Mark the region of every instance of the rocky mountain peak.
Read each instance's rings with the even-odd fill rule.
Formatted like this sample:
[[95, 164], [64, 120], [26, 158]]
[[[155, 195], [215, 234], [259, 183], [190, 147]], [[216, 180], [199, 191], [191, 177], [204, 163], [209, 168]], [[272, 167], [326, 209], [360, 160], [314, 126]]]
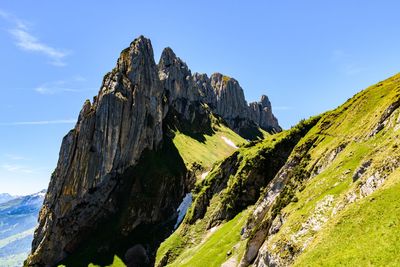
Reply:
[[162, 70], [172, 67], [170, 66], [178, 67], [181, 69], [189, 70], [188, 69], [188, 68], [185, 62], [184, 62], [178, 57], [176, 55], [173, 50], [169, 47], [166, 47], [162, 52], [158, 65], [160, 70]]
[[238, 130], [243, 125], [235, 123], [235, 121], [244, 119], [248, 118], [249, 114], [248, 106], [244, 96], [243, 90], [239, 84], [235, 79], [231, 78], [220, 73], [215, 73], [210, 76], [211, 81], [211, 85], [215, 92], [217, 101], [216, 108], [216, 113], [222, 117], [227, 121], [231, 128]]
[[[141, 36], [131, 43], [129, 47], [122, 51], [114, 69], [106, 74], [98, 94], [91, 104], [88, 100], [84, 103], [76, 125], [63, 139], [57, 166], [52, 176], [39, 219], [39, 225], [35, 233], [31, 254], [26, 263], [29, 266], [55, 265], [85, 246], [89, 234], [100, 233], [99, 227], [118, 216], [118, 226], [113, 225], [116, 232], [109, 236], [104, 237], [104, 242], [110, 242], [109, 238], [125, 240], [128, 236], [137, 238], [137, 232], [140, 227], [151, 229], [173, 217], [180, 200], [187, 191], [188, 185], [186, 170], [178, 151], [173, 146], [170, 137], [166, 132], [172, 117], [173, 121], [181, 120], [190, 127], [195, 128], [202, 134], [203, 125], [210, 127], [210, 112], [219, 115], [231, 129], [244, 136], [250, 130], [258, 131], [258, 127], [278, 131], [277, 121], [270, 110], [247, 105], [242, 88], [235, 79], [216, 73], [209, 78], [204, 74], [192, 74], [186, 64], [169, 48], [163, 50], [158, 66], [156, 65], [150, 40]], [[167, 164], [165, 160], [157, 162], [158, 153], [168, 153], [168, 160], [174, 159], [171, 165], [163, 168], [173, 171], [162, 176], [157, 173], [158, 167], [154, 164]], [[127, 247], [112, 247], [107, 243], [108, 250], [123, 250]], [[247, 139], [256, 138], [251, 134]], [[149, 163], [152, 168], [145, 168]]]
[[117, 68], [120, 72], [124, 73], [129, 77], [134, 79], [134, 77], [130, 77], [130, 75], [133, 75], [140, 66], [145, 66], [148, 68], [154, 68], [155, 66], [153, 49], [150, 40], [142, 36], [140, 36], [131, 42], [130, 46], [122, 51], [117, 63]]
[[262, 95], [261, 98], [260, 103], [262, 108], [266, 108], [271, 109], [271, 103], [266, 95]]
[[262, 95], [260, 101], [258, 102], [253, 102], [249, 104], [249, 105], [251, 112], [251, 117], [253, 121], [254, 121], [264, 129], [274, 132], [280, 132], [282, 129], [279, 125], [278, 121], [272, 112], [272, 106], [267, 96], [266, 95]]
[[159, 78], [163, 85], [164, 93], [169, 100], [169, 104], [171, 104], [178, 99], [184, 98], [192, 101], [198, 98], [196, 94], [195, 90], [192, 89], [189, 83], [190, 81], [191, 73], [189, 69], [185, 63], [178, 57], [175, 54], [171, 48], [168, 47], [163, 50], [158, 66], [158, 70]]

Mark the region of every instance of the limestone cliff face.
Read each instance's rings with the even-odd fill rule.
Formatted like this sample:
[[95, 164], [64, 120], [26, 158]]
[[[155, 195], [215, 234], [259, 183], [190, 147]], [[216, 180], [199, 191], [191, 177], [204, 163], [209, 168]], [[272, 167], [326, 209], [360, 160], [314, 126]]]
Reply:
[[35, 232], [31, 253], [25, 264], [29, 266], [52, 266], [78, 254], [83, 258], [89, 256], [78, 251], [85, 247], [91, 247], [88, 240], [96, 236], [98, 249], [89, 253], [106, 254], [120, 252], [141, 241], [140, 232], [146, 229], [152, 233], [176, 215], [176, 209], [181, 199], [188, 190], [188, 173], [179, 154], [166, 134], [166, 126], [172, 113], [180, 114], [189, 124], [194, 122], [198, 116], [207, 112], [213, 112], [223, 118], [231, 128], [240, 133], [243, 127], [260, 127], [272, 131], [280, 131], [280, 127], [272, 114], [270, 102], [264, 99], [260, 104], [247, 105], [242, 89], [237, 81], [220, 74], [213, 74], [210, 79], [204, 74], [192, 74], [185, 63], [169, 48], [164, 49], [158, 66], [154, 61], [153, 51], [149, 40], [141, 36], [132, 42], [129, 47], [122, 52], [115, 68], [105, 76], [100, 91], [93, 101], [86, 101], [81, 111], [76, 126], [63, 139], [56, 169], [52, 175], [47, 194], [39, 218], [39, 226]]
[[266, 95], [262, 95], [260, 102], [253, 102], [249, 104], [250, 108], [250, 118], [255, 122], [262, 128], [267, 130], [270, 131], [280, 132], [282, 130], [280, 126], [279, 125], [278, 121], [272, 112], [272, 107], [270, 102], [267, 96]]
[[77, 238], [83, 227], [92, 225], [91, 221], [104, 217], [115, 209], [114, 202], [110, 197], [117, 184], [117, 177], [125, 172], [130, 166], [134, 166], [145, 149], [152, 150], [159, 146], [162, 139], [162, 92], [150, 41], [144, 38], [140, 38], [131, 43], [129, 48], [122, 52], [115, 69], [106, 75], [99, 93], [92, 104], [86, 101], [79, 116], [76, 126], [64, 137], [61, 147], [59, 160], [51, 180], [39, 220], [40, 224], [35, 234], [32, 253], [28, 263], [35, 265], [53, 264], [64, 258], [68, 253], [73, 251]]
[[159, 76], [162, 83], [170, 104], [188, 119], [189, 114], [188, 111], [191, 103], [205, 103], [211, 108], [212, 112], [222, 117], [231, 129], [242, 135], [246, 129], [259, 127], [269, 132], [279, 132], [282, 130], [277, 120], [273, 114], [271, 104], [267, 96], [263, 95], [260, 102], [255, 102], [248, 105], [245, 99], [244, 93], [238, 81], [234, 79], [219, 73], [213, 73], [210, 78], [205, 74], [200, 74], [196, 73], [192, 75], [186, 64], [179, 58], [174, 53], [169, 47], [163, 50], [159, 64]]

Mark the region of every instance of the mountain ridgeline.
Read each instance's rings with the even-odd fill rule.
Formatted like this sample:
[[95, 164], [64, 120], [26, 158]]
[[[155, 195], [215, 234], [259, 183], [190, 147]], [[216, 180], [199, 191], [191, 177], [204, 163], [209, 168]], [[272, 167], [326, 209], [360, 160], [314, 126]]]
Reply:
[[44, 200], [45, 190], [44, 190], [35, 194], [24, 196], [12, 196], [8, 194], [0, 194], [3, 198], [0, 204], [0, 266], [21, 266], [30, 251], [34, 230], [37, 223], [37, 216]]
[[215, 153], [215, 159], [221, 160], [232, 152], [239, 143], [262, 138], [268, 134], [282, 131], [272, 112], [270, 102], [266, 96], [262, 96], [261, 102], [248, 105], [245, 100], [243, 90], [235, 79], [217, 73], [210, 76], [203, 74], [192, 74], [185, 63], [169, 48], [163, 50], [159, 64], [155, 64], [151, 42], [142, 36], [133, 41], [128, 48], [122, 51], [115, 68], [105, 76], [99, 93], [92, 101], [85, 101], [75, 127], [63, 139], [57, 166], [52, 176], [39, 218], [39, 225], [35, 233], [31, 254], [25, 264], [29, 266], [51, 266], [62, 263], [72, 266], [86, 266], [91, 262], [106, 264], [114, 254], [124, 258], [127, 250], [136, 244], [145, 248], [146, 263], [154, 262], [156, 248], [163, 239], [169, 235], [176, 221], [178, 207], [184, 196], [192, 189], [198, 175], [213, 163], [206, 154], [203, 161], [183, 154], [178, 148], [194, 141], [198, 146], [209, 145], [206, 152]]
[[155, 65], [150, 40], [139, 36], [121, 55], [115, 68], [106, 75], [98, 95], [92, 102], [86, 100], [75, 127], [63, 139], [57, 167], [52, 176], [39, 218], [39, 226], [35, 232], [31, 253], [24, 266], [89, 266], [189, 266], [257, 267], [274, 266], [399, 266], [400, 210], [398, 195], [400, 188], [400, 73], [355, 95], [338, 108], [300, 122], [289, 130], [282, 130], [272, 112], [268, 98], [263, 96], [260, 102], [247, 104], [242, 90], [237, 81], [221, 74], [192, 74], [186, 65], [168, 47], [163, 51], [159, 63]]

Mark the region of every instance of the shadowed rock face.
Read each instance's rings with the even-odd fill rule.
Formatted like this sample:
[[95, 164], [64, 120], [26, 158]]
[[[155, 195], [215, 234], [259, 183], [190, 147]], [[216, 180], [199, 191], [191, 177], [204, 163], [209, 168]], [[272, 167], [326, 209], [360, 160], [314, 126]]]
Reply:
[[127, 267], [139, 267], [148, 266], [149, 264], [149, 260], [147, 256], [147, 253], [145, 249], [142, 245], [135, 245], [126, 252], [125, 258], [127, 262]]
[[[240, 133], [242, 127], [261, 127], [268, 130], [281, 131], [279, 126], [271, 111], [271, 106], [268, 100], [256, 105], [247, 106], [242, 89], [237, 81], [220, 74], [213, 74], [210, 79], [204, 74], [192, 74], [185, 63], [168, 47], [163, 51], [159, 64], [155, 65], [151, 41], [141, 36], [133, 41], [128, 48], [122, 52], [115, 68], [105, 76], [100, 91], [91, 104], [88, 99], [84, 104], [75, 127], [63, 139], [56, 169], [52, 175], [48, 190], [39, 217], [39, 226], [36, 230], [32, 247], [32, 251], [25, 264], [29, 266], [51, 266], [76, 255], [83, 246], [88, 246], [87, 240], [101, 232], [101, 227], [107, 225], [111, 234], [98, 241], [99, 247], [94, 253], [115, 253], [133, 246], [127, 240], [139, 239], [137, 232], [140, 227], [153, 231], [155, 226], [160, 227], [172, 217], [176, 216], [176, 209], [184, 195], [188, 191], [190, 183], [186, 169], [179, 154], [165, 133], [170, 114], [180, 114], [184, 120], [194, 124], [197, 117], [212, 112], [223, 118], [231, 128]], [[125, 240], [123, 246], [112, 246], [105, 241], [109, 239]], [[160, 173], [155, 172], [159, 168], [166, 171]], [[168, 160], [164, 160], [164, 155], [171, 155]], [[151, 246], [158, 242], [156, 237]], [[161, 162], [163, 167], [156, 165]]]
[[145, 149], [152, 150], [159, 146], [162, 139], [162, 90], [158, 77], [157, 70], [150, 41], [144, 38], [140, 38], [132, 42], [129, 48], [122, 52], [115, 69], [106, 75], [99, 93], [91, 105], [90, 101], [85, 102], [76, 125], [63, 139], [58, 164], [53, 174], [39, 219], [39, 226], [35, 234], [32, 253], [28, 260], [28, 264], [53, 264], [64, 258], [68, 252], [73, 252], [77, 242], [77, 237], [83, 227], [91, 227], [95, 221], [107, 216], [115, 211], [115, 202], [112, 198], [112, 192], [116, 188], [119, 176], [136, 163]]

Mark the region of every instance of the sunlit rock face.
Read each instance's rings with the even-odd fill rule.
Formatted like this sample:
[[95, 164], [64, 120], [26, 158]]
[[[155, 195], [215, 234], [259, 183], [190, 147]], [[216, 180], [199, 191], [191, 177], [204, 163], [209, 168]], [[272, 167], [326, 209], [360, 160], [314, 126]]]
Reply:
[[[262, 128], [269, 131], [281, 131], [278, 123], [272, 113], [270, 104], [267, 99], [256, 105], [247, 105], [242, 89], [237, 81], [220, 74], [213, 74], [210, 78], [204, 74], [192, 74], [185, 63], [168, 47], [163, 51], [159, 64], [155, 63], [151, 41], [142, 36], [132, 42], [128, 48], [122, 51], [115, 68], [105, 76], [98, 94], [91, 103], [88, 99], [84, 104], [75, 127], [63, 139], [56, 169], [52, 175], [44, 203], [39, 216], [39, 225], [35, 233], [31, 254], [25, 263], [29, 266], [53, 266], [76, 254], [105, 225], [109, 226], [110, 237], [116, 240], [136, 240], [138, 229], [153, 229], [169, 221], [176, 222], [177, 209], [184, 196], [189, 190], [189, 174], [179, 154], [166, 133], [171, 114], [177, 114], [190, 124], [198, 123], [197, 117], [211, 112], [220, 117], [235, 131], [241, 135], [243, 128]], [[125, 251], [127, 244], [118, 246], [102, 244], [96, 253], [108, 253]], [[168, 160], [160, 162], [165, 165], [162, 169], [155, 160], [169, 154]], [[158, 169], [167, 170], [163, 173], [158, 173]]]

